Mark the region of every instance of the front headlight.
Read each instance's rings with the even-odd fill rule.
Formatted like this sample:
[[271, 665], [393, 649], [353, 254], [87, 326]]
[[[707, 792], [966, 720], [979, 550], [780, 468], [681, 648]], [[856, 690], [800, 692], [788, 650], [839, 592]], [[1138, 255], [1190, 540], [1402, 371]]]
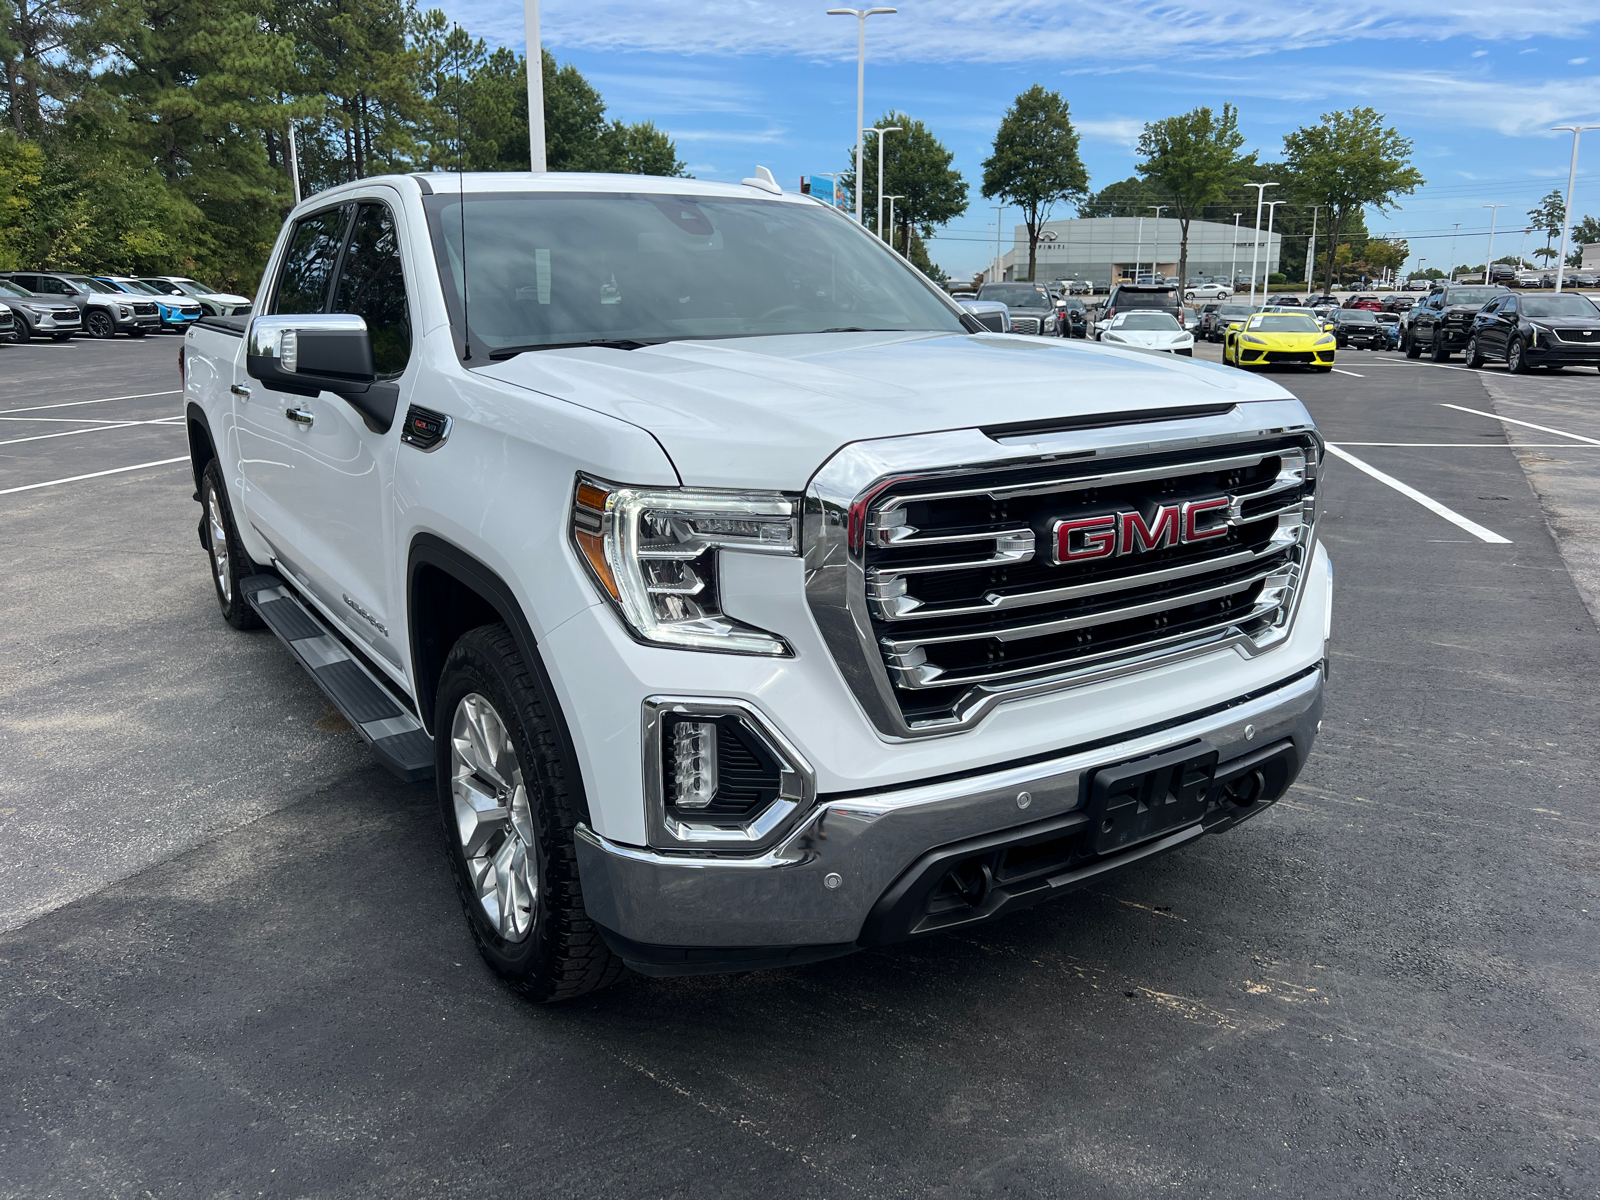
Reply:
[[791, 656], [793, 651], [780, 636], [751, 627], [723, 614], [720, 607], [718, 560], [720, 550], [798, 556], [798, 503], [779, 493], [626, 488], [580, 475], [577, 482], [572, 514], [572, 538], [599, 589], [638, 640], [667, 647], [769, 656]]
[[1317, 340], [1314, 344], [1315, 347], [1322, 347], [1336, 344], [1336, 339], [1330, 335], [1325, 335]]
[[132, 310], [126, 306], [118, 305], [117, 308], [118, 315], [123, 319], [129, 319], [132, 315]]
[[1246, 344], [1260, 346], [1264, 346], [1268, 343], [1264, 339], [1248, 334], [1241, 334], [1240, 341]]
[[50, 315], [51, 310], [46, 307], [31, 304], [27, 304], [23, 306], [37, 316], [46, 316]]
[[1125, 340], [1116, 334], [1109, 332], [1103, 332], [1099, 340], [1113, 342], [1121, 343]]

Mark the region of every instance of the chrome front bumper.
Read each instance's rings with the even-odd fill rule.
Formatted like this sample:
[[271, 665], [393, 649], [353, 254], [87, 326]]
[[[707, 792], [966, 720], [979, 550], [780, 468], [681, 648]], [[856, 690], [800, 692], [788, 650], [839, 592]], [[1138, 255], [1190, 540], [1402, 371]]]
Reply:
[[[629, 963], [641, 967], [681, 959], [688, 971], [740, 969], [740, 949], [751, 966], [784, 962], [784, 947], [799, 952], [790, 962], [845, 952], [855, 945], [874, 906], [919, 857], [935, 848], [1011, 829], [1020, 832], [1082, 807], [1085, 773], [1203, 739], [1218, 749], [1221, 765], [1289, 739], [1302, 764], [1309, 754], [1322, 711], [1324, 667], [1320, 666], [1231, 705], [1161, 729], [1050, 759], [945, 781], [841, 798], [820, 797], [815, 810], [782, 842], [763, 855], [745, 858], [667, 854], [612, 842], [579, 824], [577, 850], [586, 908]], [[1185, 841], [1211, 828], [1197, 825], [1093, 864], [1093, 875]], [[1241, 818], [1270, 806], [1260, 802], [1240, 811]], [[1062, 892], [1078, 879], [1050, 880]]]

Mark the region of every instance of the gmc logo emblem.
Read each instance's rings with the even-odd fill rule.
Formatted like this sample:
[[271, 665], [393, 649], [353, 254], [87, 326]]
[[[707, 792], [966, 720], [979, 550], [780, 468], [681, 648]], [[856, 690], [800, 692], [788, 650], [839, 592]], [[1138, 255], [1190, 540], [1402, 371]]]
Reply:
[[1058, 565], [1144, 552], [1226, 536], [1228, 527], [1225, 521], [1217, 522], [1207, 515], [1225, 512], [1232, 500], [1224, 496], [1157, 507], [1150, 521], [1139, 511], [1125, 511], [1057, 521], [1053, 526], [1055, 561]]

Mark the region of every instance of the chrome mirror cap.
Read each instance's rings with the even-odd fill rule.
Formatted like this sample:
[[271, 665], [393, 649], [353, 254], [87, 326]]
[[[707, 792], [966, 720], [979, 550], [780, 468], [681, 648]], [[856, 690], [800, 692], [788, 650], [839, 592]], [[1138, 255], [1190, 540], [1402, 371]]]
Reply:
[[303, 314], [259, 316], [252, 319], [249, 328], [247, 354], [253, 357], [277, 359], [279, 368], [292, 374], [297, 370], [298, 334], [302, 332], [329, 332], [362, 333], [368, 331], [364, 318], [354, 314], [320, 314]]

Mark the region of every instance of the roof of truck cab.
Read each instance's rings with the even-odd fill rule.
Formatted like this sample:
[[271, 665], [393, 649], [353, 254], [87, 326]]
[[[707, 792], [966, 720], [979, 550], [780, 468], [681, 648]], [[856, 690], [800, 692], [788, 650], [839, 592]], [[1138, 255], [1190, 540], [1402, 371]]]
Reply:
[[673, 177], [663, 177], [627, 174], [512, 171], [508, 172], [420, 173], [371, 177], [337, 186], [305, 198], [299, 208], [358, 192], [377, 183], [402, 188], [418, 187], [425, 196], [460, 191], [471, 193], [519, 193], [536, 192], [569, 193], [663, 194], [700, 196], [708, 198], [751, 198], [816, 205], [826, 208], [833, 207], [811, 196], [788, 190], [778, 193], [748, 185]]

